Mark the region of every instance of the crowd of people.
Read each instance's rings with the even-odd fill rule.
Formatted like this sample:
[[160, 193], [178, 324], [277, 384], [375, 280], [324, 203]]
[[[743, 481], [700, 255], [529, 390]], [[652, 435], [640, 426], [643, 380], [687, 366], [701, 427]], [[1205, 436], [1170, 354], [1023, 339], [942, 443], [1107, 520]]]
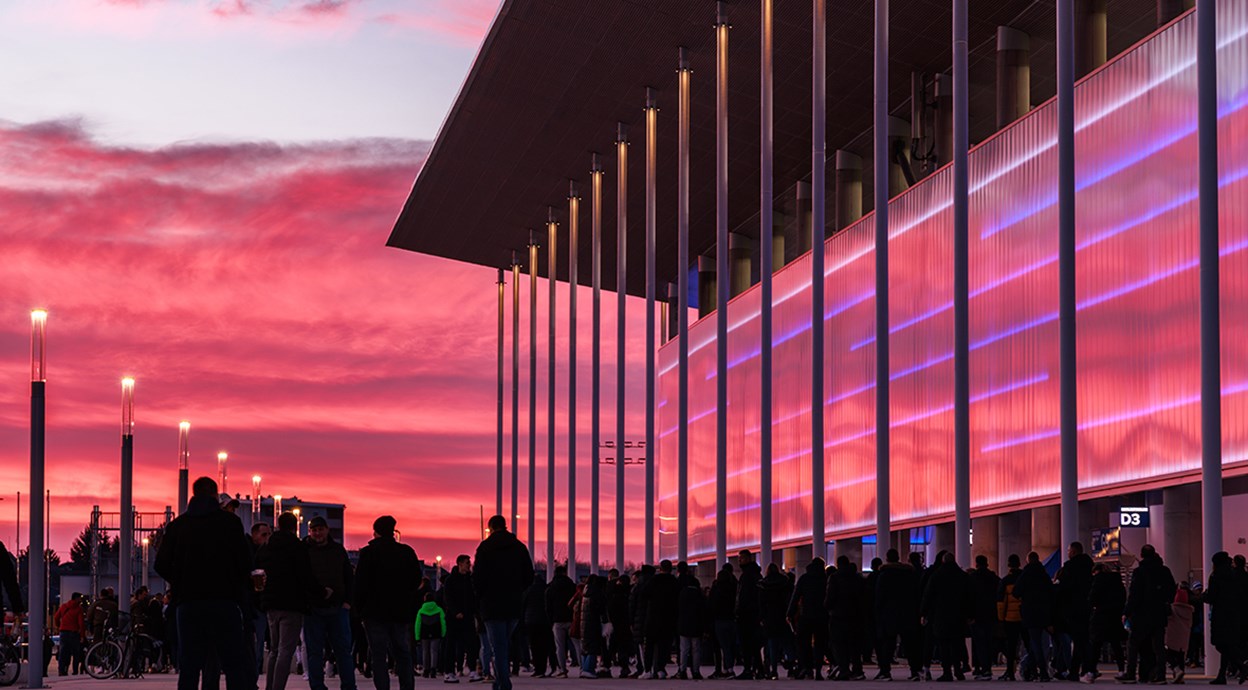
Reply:
[[[275, 529], [258, 523], [244, 536], [241, 521], [217, 497], [215, 481], [201, 477], [185, 514], [169, 523], [154, 564], [169, 586], [168, 595], [151, 597], [143, 588], [130, 600], [134, 625], [174, 649], [180, 690], [217, 687], [223, 674], [228, 690], [283, 690], [298, 656], [312, 690], [325, 690], [330, 674], [344, 690], [355, 690], [357, 672], [385, 690], [395, 676], [400, 690], [413, 689], [416, 677], [491, 682], [497, 690], [510, 690], [513, 675], [593, 679], [611, 677], [700, 679], [709, 667], [709, 678], [866, 680], [868, 665], [877, 666], [874, 680], [892, 680], [896, 665], [907, 680], [1097, 681], [1103, 661], [1116, 665], [1118, 683], [1183, 683], [1187, 666], [1198, 662], [1205, 632], [1222, 657], [1214, 684], [1248, 680], [1248, 574], [1243, 557], [1216, 553], [1204, 588], [1177, 581], [1154, 548], [1146, 544], [1130, 577], [1089, 557], [1079, 542], [1070, 544], [1065, 561], [1052, 576], [1036, 553], [1009, 556], [1001, 574], [982, 556], [967, 570], [945, 551], [928, 567], [919, 552], [902, 556], [892, 548], [864, 574], [844, 555], [831, 565], [816, 557], [799, 574], [759, 564], [744, 550], [705, 586], [684, 561], [578, 577], [559, 564], [549, 582], [501, 516], [494, 516], [474, 556], [463, 554], [435, 583], [424, 577], [414, 549], [398, 541], [394, 517], [379, 516], [355, 566], [321, 518], [311, 520], [307, 539], [298, 538], [298, 520], [288, 512], [277, 517]], [[58, 609], [52, 622], [61, 632], [60, 669], [72, 673], [86, 640], [104, 635], [117, 617], [117, 599], [106, 589], [95, 602], [75, 594]]]

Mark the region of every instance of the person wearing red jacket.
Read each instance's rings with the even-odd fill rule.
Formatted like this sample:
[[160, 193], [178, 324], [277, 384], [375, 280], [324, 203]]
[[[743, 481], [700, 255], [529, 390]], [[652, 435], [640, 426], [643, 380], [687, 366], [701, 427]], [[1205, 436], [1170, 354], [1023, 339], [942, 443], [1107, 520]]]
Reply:
[[69, 600], [62, 604], [53, 616], [53, 627], [60, 632], [60, 640], [58, 658], [58, 672], [60, 676], [81, 673], [84, 660], [82, 641], [86, 631], [86, 626], [81, 593], [75, 591]]

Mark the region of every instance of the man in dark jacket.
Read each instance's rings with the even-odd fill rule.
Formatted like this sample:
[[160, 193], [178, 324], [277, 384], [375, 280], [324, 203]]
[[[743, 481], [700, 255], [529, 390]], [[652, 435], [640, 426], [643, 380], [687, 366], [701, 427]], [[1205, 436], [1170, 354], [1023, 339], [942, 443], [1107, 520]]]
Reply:
[[298, 520], [293, 513], [285, 512], [278, 517], [277, 527], [267, 544], [258, 550], [255, 566], [265, 572], [265, 583], [261, 601], [268, 617], [270, 648], [266, 679], [266, 690], [284, 690], [289, 676], [294, 651], [298, 645], [305, 612], [317, 594], [307, 547], [297, 536]]
[[[0, 587], [7, 596], [9, 608], [19, 619], [25, 612], [25, 606], [17, 576], [17, 571], [14, 559], [1, 540], [0, 543]], [[0, 614], [4, 608], [0, 606]]]
[[1056, 610], [1054, 621], [1056, 636], [1055, 644], [1057, 673], [1059, 678], [1072, 680], [1078, 677], [1084, 658], [1089, 652], [1090, 611], [1089, 596], [1091, 588], [1093, 561], [1084, 551], [1082, 543], [1077, 541], [1071, 543], [1068, 549], [1068, 559], [1056, 576]]
[[667, 679], [666, 668], [677, 622], [678, 603], [681, 586], [673, 573], [673, 565], [670, 560], [664, 560], [660, 563], [658, 573], [651, 578], [643, 591], [641, 600], [646, 608], [645, 627], [645, 652], [648, 658], [649, 678]]
[[1169, 606], [1173, 601], [1177, 587], [1171, 572], [1165, 565], [1153, 546], [1145, 544], [1141, 549], [1139, 564], [1132, 574], [1124, 615], [1130, 625], [1127, 666], [1126, 671], [1117, 678], [1120, 682], [1129, 683], [1136, 681], [1137, 664], [1147, 669], [1148, 681], [1153, 682], [1165, 680], [1165, 658], [1164, 635], [1169, 613]]
[[551, 633], [552, 628], [548, 612], [549, 596], [549, 587], [545, 580], [545, 572], [540, 570], [535, 573], [533, 581], [525, 591], [523, 598], [521, 625], [526, 632], [533, 669], [533, 678], [543, 678], [547, 676], [549, 667], [550, 675], [557, 675], [558, 664], [554, 662], [553, 641]]
[[732, 677], [734, 673], [737, 632], [734, 618], [738, 585], [738, 581], [733, 572], [732, 563], [725, 563], [711, 586], [709, 601], [714, 628], [714, 636], [720, 650], [723, 668], [715, 671], [711, 678]]
[[388, 659], [392, 659], [400, 690], [411, 690], [414, 686], [414, 670], [411, 646], [412, 633], [418, 606], [417, 591], [421, 578], [420, 566], [415, 552], [410, 546], [397, 542], [394, 536], [397, 523], [393, 516], [383, 515], [373, 522], [373, 539], [360, 550], [355, 580], [355, 607], [367, 635], [374, 686], [378, 690], [390, 690]]
[[1044, 681], [1049, 680], [1048, 646], [1054, 605], [1054, 586], [1037, 553], [1029, 553], [1027, 563], [1014, 584], [1012, 595], [1021, 601], [1022, 624], [1027, 636], [1027, 666], [1024, 670], [1024, 676], [1029, 679], [1034, 677]]
[[[937, 646], [942, 666], [942, 675], [936, 679], [940, 682], [952, 682], [955, 677], [955, 668], [961, 657], [959, 645], [964, 645], [964, 631], [973, 613], [973, 601], [970, 577], [957, 563], [954, 553], [945, 553], [942, 562], [933, 566], [921, 604], [922, 619], [928, 627]], [[962, 676], [961, 670], [956, 670], [957, 676]]]
[[853, 562], [843, 555], [837, 558], [837, 567], [827, 581], [824, 605], [828, 612], [828, 636], [836, 666], [835, 680], [865, 680], [861, 664], [861, 653], [865, 630], [866, 584]]
[[488, 520], [489, 536], [479, 544], [475, 558], [476, 566], [472, 574], [479, 609], [493, 651], [495, 671], [494, 690], [510, 690], [512, 686], [510, 678], [510, 636], [517, 626], [522, 612], [522, 596], [534, 578], [533, 564], [528, 549], [509, 531], [504, 516], [496, 515]]
[[[571, 602], [576, 593], [576, 584], [567, 574], [567, 565], [557, 565], [552, 580], [545, 590], [545, 608], [547, 618], [550, 622], [550, 631], [542, 631], [536, 634], [553, 635], [555, 655], [557, 669], [555, 673], [557, 677], [567, 677], [568, 671], [567, 658], [572, 651], [570, 643], [570, 633], [572, 622], [572, 613]], [[580, 660], [575, 660], [578, 666]]]
[[332, 539], [326, 520], [318, 514], [309, 521], [309, 535], [305, 541], [313, 578], [316, 586], [309, 613], [305, 617], [303, 627], [309, 685], [312, 690], [326, 690], [324, 675], [324, 655], [327, 641], [334, 652], [342, 690], [355, 690], [356, 684], [352, 654], [352, 640], [350, 626], [349, 603], [354, 597], [354, 572], [344, 547]]
[[651, 672], [649, 665], [650, 658], [645, 653], [645, 633], [647, 608], [643, 597], [650, 580], [654, 577], [656, 571], [653, 565], [643, 564], [639, 570], [633, 573], [633, 581], [629, 596], [628, 603], [632, 648], [631, 652], [637, 656], [637, 668], [631, 676], [636, 678]]
[[[607, 596], [607, 618], [612, 627], [609, 642], [609, 652], [620, 669], [619, 677], [626, 677], [631, 674], [630, 663], [631, 650], [634, 646], [631, 625], [629, 603], [632, 593], [631, 583], [627, 575], [621, 576], [618, 570], [613, 569], [608, 573]], [[609, 673], [609, 662], [604, 660], [603, 665]]]
[[1227, 552], [1218, 552], [1212, 556], [1212, 569], [1203, 601], [1210, 607], [1210, 640], [1221, 655], [1221, 661], [1214, 683], [1226, 685], [1228, 674], [1238, 669], [1240, 684], [1244, 683], [1248, 668], [1245, 663], [1243, 637], [1245, 617], [1248, 612], [1248, 574], [1234, 566], [1234, 562]]
[[880, 680], [890, 680], [894, 652], [900, 639], [910, 670], [910, 680], [919, 680], [921, 676], [919, 624], [919, 575], [910, 564], [902, 563], [897, 549], [889, 549], [886, 554], [886, 562], [881, 566], [876, 579], [876, 589], [873, 600], [879, 653], [879, 673], [876, 678]]
[[1093, 571], [1093, 576], [1089, 594], [1090, 632], [1089, 653], [1084, 657], [1082, 682], [1091, 683], [1099, 676], [1098, 663], [1102, 647], [1107, 643], [1111, 644], [1112, 655], [1117, 664], [1120, 674], [1125, 668], [1122, 645], [1123, 631], [1123, 615], [1127, 594], [1120, 574], [1101, 564], [1095, 564]]
[[675, 678], [682, 680], [689, 679], [701, 680], [700, 666], [701, 638], [705, 632], [704, 621], [706, 614], [706, 603], [700, 583], [691, 572], [687, 563], [682, 561], [677, 564], [678, 580], [680, 588], [677, 603], [677, 633], [679, 637], [678, 670]]
[[973, 622], [971, 627], [973, 672], [976, 680], [992, 680], [992, 667], [996, 657], [995, 640], [995, 633], [997, 621], [997, 600], [1000, 578], [990, 567], [987, 556], [981, 554], [975, 558], [976, 566], [971, 575], [971, 582], [973, 601]]
[[471, 557], [465, 553], [457, 557], [455, 566], [447, 576], [442, 589], [448, 628], [448, 641], [450, 646], [451, 672], [458, 673], [461, 668], [467, 667], [470, 681], [481, 680], [476, 668], [479, 659], [480, 641], [475, 629], [474, 621], [477, 611], [476, 599], [471, 580]]
[[824, 603], [827, 585], [824, 559], [816, 557], [807, 565], [804, 573], [797, 580], [787, 614], [795, 629], [799, 671], [795, 677], [822, 679], [821, 671], [827, 646], [828, 616]]
[[177, 607], [177, 624], [179, 644], [179, 669], [178, 690], [194, 690], [209, 658], [214, 655], [225, 675], [228, 690], [250, 690], [255, 680], [246, 662], [248, 655], [244, 639], [242, 609], [249, 590], [248, 574], [251, 561], [241, 521], [234, 515], [220, 509], [216, 481], [202, 476], [193, 483], [193, 493], [186, 512], [171, 522], [166, 529], [155, 559], [155, 570], [171, 586]]
[[783, 656], [786, 634], [789, 630], [786, 618], [787, 607], [792, 595], [793, 586], [785, 575], [781, 573], [779, 568], [774, 562], [767, 565], [767, 573], [760, 584], [759, 604], [763, 631], [765, 656], [763, 677], [767, 679], [778, 679], [778, 670]]
[[736, 611], [738, 638], [740, 645], [740, 657], [743, 668], [735, 679], [752, 680], [765, 675], [761, 654], [762, 642], [761, 613], [759, 608], [760, 586], [762, 575], [760, 566], [755, 562], [754, 555], [747, 550], [742, 550], [738, 556], [738, 563], [741, 573], [738, 583]]

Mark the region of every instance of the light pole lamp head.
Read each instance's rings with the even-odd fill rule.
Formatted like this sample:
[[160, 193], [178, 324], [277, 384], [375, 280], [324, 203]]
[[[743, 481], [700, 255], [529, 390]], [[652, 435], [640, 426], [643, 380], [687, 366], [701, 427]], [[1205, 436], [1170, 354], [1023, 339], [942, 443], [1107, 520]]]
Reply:
[[122, 381], [122, 436], [129, 436], [133, 435], [134, 425], [134, 395], [135, 379], [132, 377], [124, 377]]
[[43, 309], [33, 309], [31, 313], [32, 330], [31, 337], [31, 382], [46, 382], [46, 325], [48, 312]]
[[179, 453], [178, 464], [179, 470], [189, 470], [189, 433], [190, 425], [189, 421], [182, 421], [179, 425]]

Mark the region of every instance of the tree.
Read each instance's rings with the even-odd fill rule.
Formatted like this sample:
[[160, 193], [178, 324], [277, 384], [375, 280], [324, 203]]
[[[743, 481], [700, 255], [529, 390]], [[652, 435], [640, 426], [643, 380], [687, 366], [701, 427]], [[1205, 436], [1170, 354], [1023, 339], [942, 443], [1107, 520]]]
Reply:
[[[72, 544], [70, 551], [70, 561], [76, 567], [83, 569], [89, 569], [91, 561], [91, 541], [92, 529], [87, 525]], [[99, 553], [101, 558], [111, 554], [116, 550], [116, 544], [110, 541], [104, 532], [100, 531], [95, 533], [98, 539]]]

